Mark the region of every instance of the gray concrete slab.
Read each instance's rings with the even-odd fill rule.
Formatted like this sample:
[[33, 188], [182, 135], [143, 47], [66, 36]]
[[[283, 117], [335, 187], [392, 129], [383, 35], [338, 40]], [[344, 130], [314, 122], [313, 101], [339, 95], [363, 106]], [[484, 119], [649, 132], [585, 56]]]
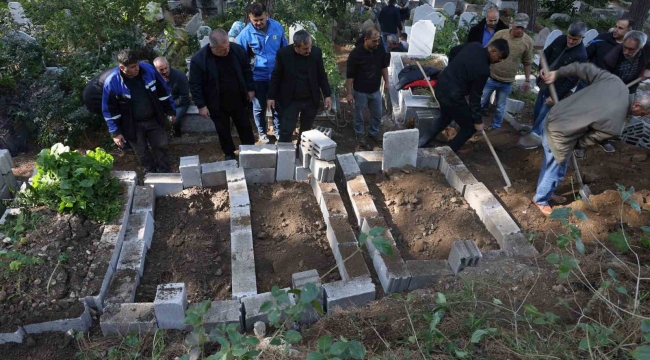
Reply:
[[179, 172], [181, 173], [182, 182], [184, 188], [197, 187], [202, 187], [201, 176], [201, 166], [198, 154], [192, 156], [186, 156], [180, 158]]
[[370, 279], [363, 278], [358, 280], [346, 281], [338, 281], [322, 285], [325, 291], [326, 307], [327, 314], [333, 314], [338, 311], [356, 307], [362, 307], [375, 300], [375, 286]]
[[401, 168], [407, 165], [413, 166], [413, 167], [417, 166], [417, 160], [419, 133], [418, 129], [409, 129], [403, 130], [385, 132], [383, 136], [383, 147], [382, 170], [385, 171], [392, 168]]
[[337, 169], [341, 178], [342, 179], [349, 180], [359, 175], [361, 175], [361, 171], [355, 157], [353, 153], [346, 154], [341, 154], [337, 155]]
[[183, 184], [182, 179], [180, 173], [149, 173], [145, 174], [144, 183], [146, 185], [153, 185], [154, 187], [156, 196], [173, 195], [182, 192], [183, 188]]
[[237, 331], [243, 331], [243, 306], [239, 300], [227, 300], [225, 301], [215, 301], [211, 302], [211, 306], [204, 318], [204, 327], [208, 333], [213, 329], [222, 324], [238, 324]]
[[208, 163], [201, 164], [201, 179], [203, 187], [212, 187], [219, 186], [227, 184], [226, 171], [231, 170], [237, 168], [237, 160], [230, 160], [228, 161], [224, 161]]
[[377, 174], [382, 172], [383, 151], [361, 151], [359, 152], [355, 152], [354, 155], [358, 165], [361, 174]]
[[248, 169], [271, 168], [275, 168], [277, 161], [277, 147], [274, 145], [264, 144], [266, 145], [240, 145], [239, 162], [240, 168]]
[[144, 212], [150, 212], [152, 216], [155, 216], [155, 190], [153, 185], [149, 185], [145, 186], [136, 186], [133, 199], [133, 203], [131, 211], [132, 214]]
[[245, 169], [245, 176], [247, 184], [270, 184], [275, 182], [276, 170], [275, 168], [252, 168], [248, 169]]
[[407, 260], [406, 265], [411, 275], [411, 280], [409, 284], [408, 291], [425, 288], [431, 288], [441, 279], [446, 276], [453, 276], [454, 274], [446, 260]]
[[188, 305], [186, 288], [184, 283], [170, 283], [158, 285], [155, 299], [153, 305], [157, 323], [159, 328], [164, 329], [168, 329], [185, 330], [187, 326], [184, 321], [185, 317], [185, 312]]
[[132, 304], [111, 304], [106, 307], [100, 319], [100, 326], [104, 336], [113, 335], [118, 335], [125, 336], [132, 332], [139, 334], [144, 334], [150, 331], [157, 329], [153, 303], [134, 303]]
[[275, 179], [276, 181], [293, 180], [295, 176], [295, 168], [296, 152], [294, 144], [292, 142], [288, 142], [284, 143], [278, 142], [277, 145], [277, 155], [276, 174]]

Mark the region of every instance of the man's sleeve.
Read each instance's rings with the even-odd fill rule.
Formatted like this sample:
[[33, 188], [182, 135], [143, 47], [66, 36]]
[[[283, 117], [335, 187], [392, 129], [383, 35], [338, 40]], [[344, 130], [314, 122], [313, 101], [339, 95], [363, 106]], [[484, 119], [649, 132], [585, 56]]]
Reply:
[[319, 86], [325, 98], [331, 96], [331, 91], [328, 80], [327, 73], [325, 72], [324, 63], [322, 52], [320, 52], [317, 61], [317, 75]]
[[157, 84], [156, 91], [157, 96], [163, 108], [164, 113], [169, 116], [176, 116], [176, 109], [173, 98], [171, 92], [164, 79], [160, 73], [154, 70], [155, 75]]
[[527, 45], [527, 49], [526, 50], [522, 55], [522, 63], [524, 66], [528, 65], [532, 65], [534, 58], [534, 49], [532, 41], [531, 42], [526, 44]]
[[176, 101], [178, 101], [178, 104], [175, 104], [177, 107], [183, 104], [188, 104], [190, 103], [189, 92], [189, 84], [187, 76], [183, 73], [178, 83], [180, 95], [178, 100], [177, 98]]
[[243, 47], [247, 52], [248, 50], [248, 43], [246, 33], [246, 28], [244, 28], [239, 34], [236, 39], [236, 43]]
[[346, 78], [349, 79], [354, 79], [356, 76], [357, 69], [356, 68], [356, 57], [353, 51], [352, 53], [351, 51], [350, 55], [347, 60], [346, 71]]
[[577, 78], [583, 81], [589, 85], [595, 81], [601, 76], [608, 73], [591, 63], [575, 63], [575, 62], [556, 70], [556, 78], [573, 77]]
[[[275, 64], [271, 74], [271, 78], [268, 90], [267, 99], [270, 100], [276, 100], [277, 96], [280, 86], [280, 82], [282, 81], [284, 70], [284, 65], [282, 61], [281, 51], [278, 51], [276, 54]], [[265, 107], [265, 104], [261, 105]]]
[[199, 66], [198, 66], [193, 59], [190, 64], [190, 73], [189, 86], [192, 97], [195, 104], [199, 109], [205, 107], [206, 103], [203, 94], [203, 69]]
[[482, 124], [481, 105], [481, 99], [482, 93], [488, 78], [487, 76], [482, 76], [476, 79], [472, 84], [470, 91], [469, 98], [469, 105], [471, 110], [473, 122], [476, 124]]
[[108, 127], [108, 129], [112, 136], [116, 136], [122, 134], [118, 126], [119, 120], [122, 116], [119, 110], [119, 105], [115, 96], [111, 90], [109, 83], [105, 83], [103, 87], [102, 102], [102, 112]]

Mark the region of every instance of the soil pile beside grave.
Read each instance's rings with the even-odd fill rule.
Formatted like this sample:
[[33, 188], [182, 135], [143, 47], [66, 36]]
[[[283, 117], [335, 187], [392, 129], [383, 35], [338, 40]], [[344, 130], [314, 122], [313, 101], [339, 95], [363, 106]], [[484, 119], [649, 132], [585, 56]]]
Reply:
[[[103, 270], [90, 267], [97, 252], [103, 230], [103, 226], [80, 215], [59, 214], [46, 208], [32, 209], [31, 220], [22, 224], [27, 228], [34, 226], [34, 230], [28, 230], [18, 242], [12, 243], [6, 238], [0, 245], [0, 250], [13, 251], [41, 260], [40, 264], [27, 265], [28, 261], [17, 259], [1, 259], [9, 263], [15, 260], [23, 262], [21, 270], [11, 270], [9, 265], [0, 267], [0, 333], [12, 332], [16, 330], [18, 325], [25, 325], [78, 317], [83, 313], [84, 307], [78, 299], [88, 295], [95, 295], [99, 292], [108, 264], [104, 264]], [[61, 262], [57, 268], [61, 254], [65, 254]]]
[[438, 170], [407, 167], [401, 170], [392, 168], [387, 174], [365, 175], [368, 185], [380, 213], [391, 228], [391, 232], [405, 260], [447, 259], [453, 241], [469, 239], [474, 240], [482, 251], [498, 249], [498, 245], [474, 211], [469, 206], [459, 192], [450, 187], [444, 177]]
[[161, 284], [182, 282], [186, 284], [188, 301], [197, 302], [205, 299], [216, 300], [231, 300], [230, 237], [229, 204], [228, 192], [225, 187], [201, 189], [197, 188], [187, 189], [176, 195], [157, 198], [155, 210], [155, 229], [151, 248], [147, 254], [144, 273], [136, 295], [136, 302], [153, 302], [157, 286]]
[[[337, 265], [326, 237], [326, 226], [321, 212], [310, 185], [305, 183], [285, 182], [278, 182], [270, 185], [249, 186], [256, 269], [258, 293], [269, 292], [275, 284], [282, 288], [291, 286], [291, 274], [315, 268], [321, 276]], [[322, 282], [340, 280], [339, 273], [335, 269]]]

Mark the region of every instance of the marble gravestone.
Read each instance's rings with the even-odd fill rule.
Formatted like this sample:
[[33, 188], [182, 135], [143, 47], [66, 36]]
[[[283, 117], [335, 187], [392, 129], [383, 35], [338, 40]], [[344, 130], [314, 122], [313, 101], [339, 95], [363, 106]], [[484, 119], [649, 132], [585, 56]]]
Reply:
[[407, 54], [408, 56], [419, 57], [426, 57], [431, 55], [435, 37], [436, 27], [430, 20], [421, 20], [413, 25], [411, 31], [411, 36], [409, 40], [409, 48]]

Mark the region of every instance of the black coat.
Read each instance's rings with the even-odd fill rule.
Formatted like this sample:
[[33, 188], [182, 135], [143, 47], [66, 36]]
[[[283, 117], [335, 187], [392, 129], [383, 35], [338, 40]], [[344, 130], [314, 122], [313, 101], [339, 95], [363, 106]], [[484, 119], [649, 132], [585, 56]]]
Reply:
[[[618, 76], [619, 75], [617, 71], [619, 65], [624, 59], [623, 49], [623, 45], [621, 43], [615, 47], [607, 54], [603, 60], [603, 69], [608, 71]], [[646, 44], [642, 49], [642, 55], [641, 53], [640, 63], [637, 69], [637, 74], [634, 79], [641, 77], [645, 69], [650, 69], [650, 45]], [[629, 93], [632, 94], [636, 92], [638, 84], [634, 85], [629, 88]]]
[[[216, 64], [213, 58], [213, 55], [208, 44], [202, 48], [192, 57], [190, 65], [190, 77], [189, 81], [190, 89], [194, 102], [198, 108], [207, 107], [211, 114], [218, 114], [220, 109], [220, 99], [219, 76]], [[241, 96], [245, 103], [248, 103], [247, 91], [254, 91], [253, 75], [249, 58], [245, 49], [236, 43], [230, 42], [230, 53], [233, 58], [235, 70], [239, 81]]]
[[[553, 71], [575, 62], [586, 62], [587, 58], [586, 49], [582, 42], [575, 46], [567, 50], [567, 35], [561, 35], [552, 42], [544, 51], [549, 67], [559, 58], [556, 65], [549, 70]], [[555, 81], [555, 86], [559, 100], [561, 100], [571, 94], [571, 90], [577, 85], [579, 79], [575, 77], [565, 77]], [[543, 80], [538, 77], [537, 82], [540, 86], [540, 90], [548, 91]]]
[[[295, 51], [293, 46], [287, 46], [277, 51], [275, 65], [272, 74], [267, 98], [270, 100], [278, 100], [281, 106], [287, 106], [291, 103], [294, 91], [295, 81]], [[308, 56], [309, 66], [309, 84], [311, 89], [312, 99], [315, 106], [320, 105], [320, 92], [322, 91], [324, 97], [331, 97], [331, 92], [324, 66], [321, 48], [313, 46], [310, 55]]]
[[588, 61], [592, 63], [601, 68], [604, 68], [603, 62], [605, 57], [612, 49], [618, 45], [618, 44], [613, 37], [613, 33], [607, 33], [601, 34], [594, 39], [589, 45], [586, 49]]
[[[484, 29], [486, 25], [486, 18], [480, 21], [477, 25], [471, 27], [468, 33], [467, 40], [466, 42], [478, 42], [482, 44], [484, 32]], [[495, 33], [501, 30], [508, 29], [508, 27], [503, 21], [499, 19], [496, 26]]]

